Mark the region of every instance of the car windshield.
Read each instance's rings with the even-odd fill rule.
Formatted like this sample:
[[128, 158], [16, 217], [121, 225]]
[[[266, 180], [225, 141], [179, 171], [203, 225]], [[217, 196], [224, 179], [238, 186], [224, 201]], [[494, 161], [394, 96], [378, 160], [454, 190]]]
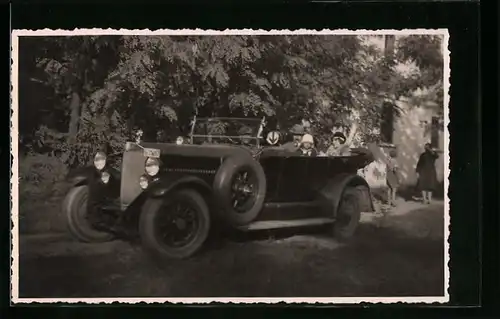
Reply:
[[191, 136], [193, 140], [193, 143], [199, 144], [204, 142], [215, 143], [241, 142], [241, 138], [246, 138], [245, 142], [251, 142], [254, 144], [257, 140], [258, 133], [262, 120], [259, 118], [228, 118], [219, 117], [215, 118], [197, 118], [195, 121]]

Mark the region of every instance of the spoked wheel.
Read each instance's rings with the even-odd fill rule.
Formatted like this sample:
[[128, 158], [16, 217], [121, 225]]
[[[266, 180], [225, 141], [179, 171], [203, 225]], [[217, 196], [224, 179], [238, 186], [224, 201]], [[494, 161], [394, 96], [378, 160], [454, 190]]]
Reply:
[[335, 220], [333, 232], [335, 237], [341, 240], [346, 240], [352, 237], [356, 229], [359, 224], [361, 213], [359, 203], [358, 191], [354, 188], [348, 188], [344, 190], [337, 211], [336, 220]]
[[234, 210], [238, 213], [244, 213], [255, 204], [258, 187], [256, 176], [251, 172], [244, 170], [237, 173], [233, 181], [232, 188], [232, 205]]
[[233, 226], [243, 226], [248, 224], [255, 220], [262, 209], [264, 202], [267, 187], [265, 174], [260, 164], [250, 156], [234, 156], [226, 159], [220, 167], [215, 177], [213, 187], [215, 199], [219, 209], [217, 211], [220, 215], [222, 220]]
[[92, 225], [89, 219], [88, 202], [88, 185], [83, 185], [72, 188], [67, 194], [63, 203], [63, 211], [65, 215], [68, 227], [72, 235], [81, 242], [95, 243], [106, 242], [114, 239], [114, 235], [110, 233], [101, 231]]
[[210, 226], [210, 219], [208, 207], [202, 196], [197, 192], [193, 190], [181, 190], [168, 195], [168, 198], [154, 199], [148, 199], [143, 209], [140, 220], [139, 229], [141, 238], [145, 247], [156, 256], [162, 259], [175, 258], [186, 258], [191, 256], [198, 252], [208, 237]]

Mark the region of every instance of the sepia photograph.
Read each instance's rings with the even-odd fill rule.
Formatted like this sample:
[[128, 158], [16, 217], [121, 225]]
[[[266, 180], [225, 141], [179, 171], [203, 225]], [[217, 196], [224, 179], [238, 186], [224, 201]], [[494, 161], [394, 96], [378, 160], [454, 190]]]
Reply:
[[12, 170], [12, 301], [16, 303], [89, 302], [175, 302], [184, 303], [235, 302], [344, 303], [445, 302], [449, 300], [448, 238], [449, 234], [448, 185], [449, 166], [448, 137], [449, 66], [448, 33], [446, 29], [384, 30], [155, 30], [78, 29], [74, 30], [14, 30], [12, 34], [12, 87], [11, 152], [14, 159]]

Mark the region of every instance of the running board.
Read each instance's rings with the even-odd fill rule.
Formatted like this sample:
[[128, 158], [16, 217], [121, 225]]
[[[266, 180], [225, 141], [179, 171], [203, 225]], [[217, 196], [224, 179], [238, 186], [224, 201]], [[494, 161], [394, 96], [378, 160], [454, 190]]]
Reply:
[[276, 209], [297, 208], [307, 208], [320, 207], [324, 204], [320, 201], [311, 201], [307, 202], [272, 202], [266, 203], [264, 204], [264, 208], [269, 209]]
[[334, 220], [329, 218], [307, 218], [309, 219], [285, 220], [281, 220], [259, 221], [253, 222], [248, 225], [239, 227], [240, 230], [247, 231], [257, 230], [274, 229], [294, 227], [315, 226], [330, 224], [334, 222]]

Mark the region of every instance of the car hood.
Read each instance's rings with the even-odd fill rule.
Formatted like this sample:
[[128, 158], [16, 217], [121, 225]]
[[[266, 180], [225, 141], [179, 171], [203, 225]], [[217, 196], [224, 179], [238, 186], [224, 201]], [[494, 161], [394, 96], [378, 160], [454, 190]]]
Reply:
[[197, 157], [197, 156], [204, 157], [222, 157], [230, 155], [252, 155], [251, 149], [246, 147], [237, 145], [215, 144], [198, 145], [188, 144], [184, 144], [180, 145], [168, 143], [140, 143], [138, 144], [144, 148], [150, 148], [159, 149], [162, 155], [170, 154], [175, 155]]

